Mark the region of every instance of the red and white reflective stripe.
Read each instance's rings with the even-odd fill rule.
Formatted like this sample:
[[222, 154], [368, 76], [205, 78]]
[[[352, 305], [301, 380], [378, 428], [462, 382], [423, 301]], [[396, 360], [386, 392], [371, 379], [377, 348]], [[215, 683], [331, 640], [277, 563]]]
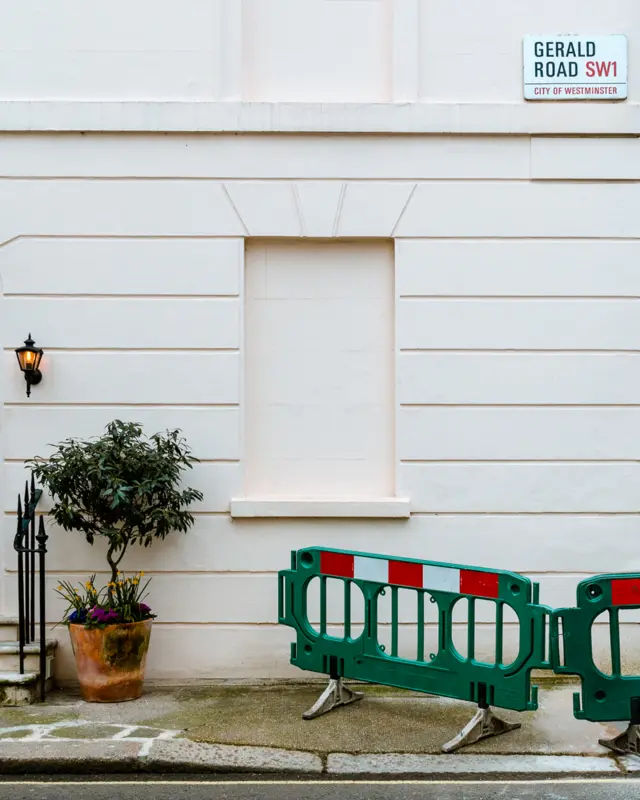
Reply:
[[635, 578], [627, 578], [623, 579], [612, 579], [611, 584], [611, 601], [613, 606], [640, 606], [640, 580]]
[[413, 588], [436, 590], [494, 599], [499, 598], [499, 575], [494, 573], [402, 561], [372, 558], [371, 557], [323, 551], [320, 557], [320, 571], [322, 575], [347, 578], [353, 578], [391, 585]]

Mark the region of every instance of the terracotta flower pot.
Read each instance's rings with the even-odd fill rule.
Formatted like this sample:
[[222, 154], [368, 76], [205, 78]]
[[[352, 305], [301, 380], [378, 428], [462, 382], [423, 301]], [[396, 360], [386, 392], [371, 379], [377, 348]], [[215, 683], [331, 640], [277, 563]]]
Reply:
[[134, 623], [109, 625], [102, 629], [87, 629], [81, 625], [68, 625], [76, 662], [81, 691], [84, 700], [91, 702], [121, 702], [136, 699], [142, 694], [146, 658], [151, 634], [152, 619]]

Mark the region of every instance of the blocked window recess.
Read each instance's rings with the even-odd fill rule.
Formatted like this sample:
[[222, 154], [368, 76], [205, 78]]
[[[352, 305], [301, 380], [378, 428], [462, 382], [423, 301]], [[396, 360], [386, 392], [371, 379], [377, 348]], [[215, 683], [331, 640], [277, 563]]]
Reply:
[[401, 517], [409, 515], [409, 500], [395, 497], [394, 427], [394, 304], [392, 243], [386, 240], [342, 241], [248, 240], [246, 251], [245, 318], [245, 497], [233, 499], [231, 509], [233, 516], [362, 516]]

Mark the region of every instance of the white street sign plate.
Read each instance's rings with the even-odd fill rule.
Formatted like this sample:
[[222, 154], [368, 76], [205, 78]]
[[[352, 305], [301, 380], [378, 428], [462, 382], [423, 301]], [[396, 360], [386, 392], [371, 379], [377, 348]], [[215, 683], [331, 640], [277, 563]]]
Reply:
[[627, 98], [627, 39], [625, 35], [614, 34], [597, 36], [569, 35], [526, 35], [523, 40], [524, 86], [524, 98], [529, 100], [619, 100]]

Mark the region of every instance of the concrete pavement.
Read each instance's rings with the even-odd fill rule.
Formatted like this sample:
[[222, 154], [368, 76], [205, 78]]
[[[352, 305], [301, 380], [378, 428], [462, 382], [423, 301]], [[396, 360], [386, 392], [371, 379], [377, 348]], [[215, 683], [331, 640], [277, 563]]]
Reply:
[[282, 686], [221, 686], [151, 691], [138, 701], [122, 704], [86, 704], [74, 693], [55, 692], [46, 705], [0, 710], [0, 774], [116, 772], [168, 772], [263, 773], [320, 776], [395, 776], [420, 775], [453, 777], [592, 775], [602, 777], [640, 773], [640, 759], [616, 757], [598, 744], [598, 738], [614, 736], [621, 726], [601, 725], [575, 720], [572, 713], [572, 693], [576, 687], [558, 684], [541, 688], [539, 712], [520, 714], [499, 712], [505, 719], [522, 721], [522, 728], [448, 756], [439, 749], [471, 718], [475, 709], [471, 704], [373, 686], [364, 688], [365, 700], [312, 721], [303, 721], [301, 715], [317, 697], [323, 686], [298, 684]]

